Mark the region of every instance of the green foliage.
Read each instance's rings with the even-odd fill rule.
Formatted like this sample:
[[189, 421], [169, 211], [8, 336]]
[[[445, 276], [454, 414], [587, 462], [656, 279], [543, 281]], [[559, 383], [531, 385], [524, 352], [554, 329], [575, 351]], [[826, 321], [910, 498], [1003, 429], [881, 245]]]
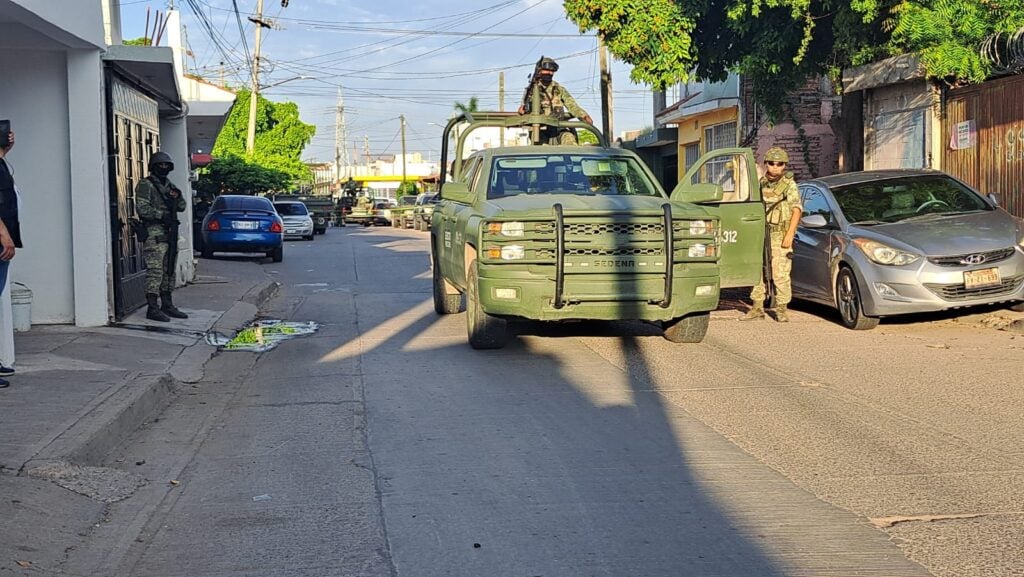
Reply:
[[259, 95], [257, 100], [256, 131], [253, 153], [250, 158], [245, 152], [250, 100], [250, 91], [242, 89], [237, 92], [237, 97], [212, 152], [215, 157], [238, 156], [264, 168], [282, 172], [293, 180], [308, 180], [312, 178], [311, 169], [300, 159], [302, 151], [315, 134], [316, 127], [300, 121], [298, 106], [293, 102], [274, 103]]
[[479, 100], [475, 95], [469, 99], [468, 103], [455, 102], [454, 107], [457, 112], [464, 113], [468, 112], [470, 113], [478, 111]]
[[141, 37], [135, 39], [125, 40], [122, 42], [124, 45], [139, 46], [150, 46], [151, 42], [149, 38], [145, 37]]
[[209, 199], [222, 194], [260, 194], [272, 191], [286, 190], [292, 179], [289, 175], [279, 170], [265, 167], [248, 161], [237, 155], [230, 154], [223, 157], [219, 157], [204, 169], [194, 187], [200, 196]]
[[722, 3], [708, 0], [562, 0], [567, 14], [582, 32], [597, 31], [613, 55], [633, 66], [631, 80], [661, 88], [678, 82], [722, 80], [732, 71], [752, 79], [756, 98], [774, 121], [784, 116], [784, 96], [815, 74], [827, 74], [837, 80], [842, 69], [905, 52], [919, 53], [929, 76], [972, 82], [984, 79], [991, 69], [980, 57], [980, 43], [993, 32], [1009, 32], [1024, 26], [1024, 3], [1019, 0], [730, 0]]
[[595, 145], [599, 144], [598, 137], [588, 130], [583, 130], [581, 129], [577, 131], [578, 135], [578, 140], [579, 144], [584, 145]]
[[414, 195], [418, 194], [418, 190], [416, 182], [406, 180], [400, 184], [397, 190], [396, 195], [396, 200], [401, 197], [407, 195]]
[[986, 38], [997, 32], [1012, 32], [1024, 26], [1024, 3], [1016, 1], [981, 0], [903, 0], [889, 8], [886, 25], [891, 31], [891, 39], [887, 47], [891, 54], [910, 52], [918, 53], [929, 76], [946, 80], [952, 84], [982, 82], [992, 73], [991, 64], [982, 57], [980, 47]]

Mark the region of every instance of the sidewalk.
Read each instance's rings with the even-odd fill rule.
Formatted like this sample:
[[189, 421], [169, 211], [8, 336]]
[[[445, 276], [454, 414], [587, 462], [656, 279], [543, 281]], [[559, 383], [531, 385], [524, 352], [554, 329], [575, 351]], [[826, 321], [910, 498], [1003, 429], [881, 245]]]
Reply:
[[[16, 334], [17, 373], [10, 378], [11, 386], [0, 391], [0, 520], [0, 575], [26, 568], [11, 561], [29, 557], [53, 567], [67, 548], [73, 546], [87, 527], [101, 519], [106, 503], [124, 496], [117, 493], [133, 490], [132, 481], [112, 471], [91, 468], [144, 422], [156, 416], [174, 397], [178, 384], [200, 381], [205, 364], [217, 350], [204, 340], [209, 330], [230, 335], [256, 317], [259, 307], [275, 294], [277, 286], [260, 263], [249, 260], [201, 260], [196, 282], [174, 291], [175, 304], [191, 316], [188, 320], [159, 323], [146, 320], [144, 307], [114, 326], [94, 328], [63, 326], [33, 326], [29, 332]], [[25, 547], [33, 541], [38, 547]]]

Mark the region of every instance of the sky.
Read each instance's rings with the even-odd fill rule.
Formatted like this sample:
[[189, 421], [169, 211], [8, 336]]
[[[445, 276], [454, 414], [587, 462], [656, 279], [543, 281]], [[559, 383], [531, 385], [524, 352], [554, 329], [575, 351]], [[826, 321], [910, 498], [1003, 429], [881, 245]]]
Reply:
[[[583, 34], [566, 18], [561, 0], [479, 0], [470, 3], [451, 0], [359, 0], [288, 0], [285, 8], [280, 0], [264, 0], [264, 18], [274, 21], [274, 29], [263, 29], [260, 76], [264, 96], [273, 101], [296, 101], [303, 121], [317, 126], [317, 134], [302, 155], [308, 161], [334, 161], [335, 149], [335, 124], [339, 87], [343, 93], [349, 155], [360, 162], [367, 137], [371, 155], [401, 153], [399, 115], [406, 116], [406, 150], [436, 161], [440, 155], [441, 127], [453, 112], [455, 102], [466, 103], [476, 95], [481, 110], [499, 109], [499, 72], [505, 72], [505, 110], [516, 110], [535, 62], [542, 55], [554, 57], [561, 67], [555, 78], [567, 88], [600, 128], [599, 67], [596, 36]], [[180, 11], [192, 57], [186, 62], [189, 72], [218, 83], [223, 75], [231, 85], [250, 85], [248, 62], [254, 46], [254, 25], [246, 18], [255, 14], [257, 0], [173, 0], [173, 5]], [[629, 65], [612, 60], [613, 124], [616, 133], [652, 125], [651, 90], [629, 82]], [[167, 11], [169, 0], [121, 0], [122, 36], [127, 39], [144, 36], [147, 12]]]

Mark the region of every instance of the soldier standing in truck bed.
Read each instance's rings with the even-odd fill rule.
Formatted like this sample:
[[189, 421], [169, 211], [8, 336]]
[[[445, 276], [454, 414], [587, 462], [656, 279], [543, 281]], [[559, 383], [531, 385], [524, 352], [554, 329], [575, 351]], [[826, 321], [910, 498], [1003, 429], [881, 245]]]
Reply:
[[[537, 64], [533, 75], [524, 95], [523, 102], [517, 111], [522, 115], [531, 113], [531, 106], [534, 90], [540, 90], [541, 114], [556, 117], [560, 120], [568, 120], [572, 118], [577, 118], [589, 124], [593, 123], [591, 116], [578, 105], [567, 89], [554, 81], [553, 76], [560, 66], [552, 59], [547, 57], [541, 57]], [[573, 145], [577, 144], [577, 139], [574, 130], [562, 129], [557, 134], [558, 144]]]

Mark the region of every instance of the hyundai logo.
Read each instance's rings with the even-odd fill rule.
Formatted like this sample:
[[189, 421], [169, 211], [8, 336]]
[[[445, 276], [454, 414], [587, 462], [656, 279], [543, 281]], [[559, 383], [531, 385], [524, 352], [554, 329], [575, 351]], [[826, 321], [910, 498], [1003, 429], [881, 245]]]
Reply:
[[986, 262], [987, 258], [985, 254], [973, 254], [965, 257], [962, 261], [963, 264], [977, 265]]

